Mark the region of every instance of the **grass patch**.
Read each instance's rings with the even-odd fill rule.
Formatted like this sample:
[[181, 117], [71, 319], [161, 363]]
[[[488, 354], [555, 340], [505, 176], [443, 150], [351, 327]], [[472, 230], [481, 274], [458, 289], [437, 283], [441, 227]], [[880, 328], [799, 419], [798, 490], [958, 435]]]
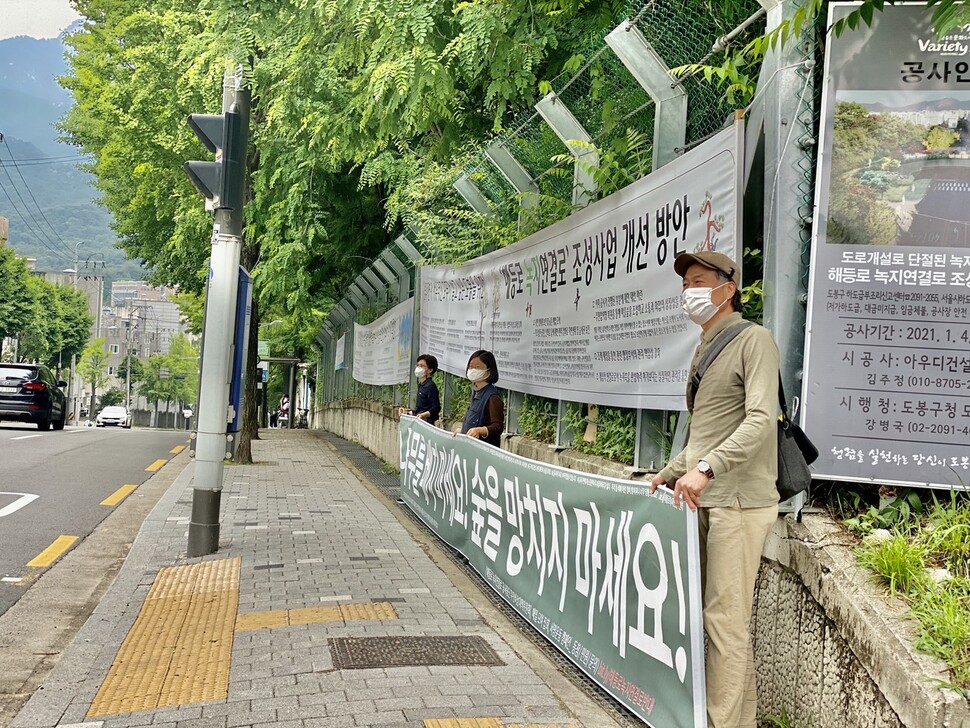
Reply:
[[812, 721], [805, 723], [801, 723], [796, 721], [790, 716], [784, 707], [778, 715], [763, 715], [758, 722], [759, 728], [812, 728]]
[[[899, 498], [889, 519], [870, 506], [859, 516], [843, 520], [848, 527], [860, 532], [872, 531], [872, 523], [891, 521], [893, 533], [887, 540], [871, 540], [859, 547], [857, 554], [861, 564], [875, 572], [893, 594], [902, 597], [910, 606], [909, 616], [917, 623], [916, 648], [944, 660], [952, 673], [952, 687], [965, 694], [970, 690], [970, 500], [966, 495], [953, 492], [940, 501], [933, 492], [917, 509], [908, 493], [905, 497], [907, 518], [900, 518]], [[930, 574], [943, 569], [948, 572], [941, 581]]]

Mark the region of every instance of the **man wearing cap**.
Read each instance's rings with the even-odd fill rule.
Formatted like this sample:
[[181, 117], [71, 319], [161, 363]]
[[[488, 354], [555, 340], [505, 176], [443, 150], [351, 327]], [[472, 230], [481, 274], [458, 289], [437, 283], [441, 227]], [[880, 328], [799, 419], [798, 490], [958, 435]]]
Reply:
[[[692, 398], [688, 384], [688, 410], [692, 413], [687, 444], [651, 481], [651, 490], [664, 483], [673, 487], [675, 506], [682, 500], [690, 509], [698, 511], [704, 620], [708, 641], [706, 668], [708, 728], [756, 728], [757, 700], [753, 656], [749, 631], [755, 582], [764, 543], [778, 513], [777, 466], [778, 349], [769, 331], [751, 323], [732, 340], [711, 363]], [[674, 271], [683, 278], [683, 307], [689, 318], [701, 328], [700, 341], [692, 362], [689, 380], [693, 378], [699, 359], [721, 333], [742, 323], [738, 265], [721, 252], [682, 253], [674, 261]]]

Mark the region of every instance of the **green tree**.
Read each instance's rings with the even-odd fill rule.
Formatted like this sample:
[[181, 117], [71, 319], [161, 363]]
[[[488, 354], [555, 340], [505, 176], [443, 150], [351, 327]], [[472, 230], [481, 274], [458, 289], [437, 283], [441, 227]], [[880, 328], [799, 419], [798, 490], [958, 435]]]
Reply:
[[185, 334], [178, 334], [172, 339], [167, 357], [169, 370], [174, 383], [172, 390], [174, 401], [181, 403], [195, 403], [198, 391], [199, 375], [199, 349]]
[[17, 337], [28, 327], [36, 312], [35, 288], [30, 285], [31, 276], [25, 262], [17, 257], [12, 248], [0, 245], [0, 358], [4, 353], [2, 348], [4, 339]]
[[143, 373], [138, 390], [141, 395], [154, 405], [154, 412], [152, 422], [152, 427], [157, 423], [160, 401], [170, 401], [173, 397], [173, 380], [170, 375], [168, 358], [164, 355], [154, 355], [148, 359], [144, 366]]
[[99, 410], [103, 410], [106, 407], [116, 405], [123, 405], [125, 401], [125, 393], [120, 387], [111, 387], [98, 398]]
[[934, 126], [927, 132], [924, 145], [927, 150], [944, 150], [950, 148], [959, 138], [959, 134], [952, 132], [947, 128], [942, 126]]
[[59, 372], [65, 364], [69, 364], [72, 356], [80, 353], [88, 339], [93, 319], [87, 309], [85, 296], [70, 286], [49, 282], [37, 276], [30, 276], [28, 286], [36, 304], [33, 309], [33, 317], [20, 339], [20, 350], [23, 357], [42, 361]]
[[80, 354], [88, 340], [94, 320], [88, 310], [88, 303], [86, 297], [80, 292], [70, 286], [62, 285], [55, 285], [56, 294], [59, 300], [59, 319], [55, 324], [58, 328], [58, 335], [55, 339], [58, 349], [51, 354], [49, 362], [53, 365], [56, 356], [58, 362], [68, 363], [73, 356]]
[[108, 363], [110, 356], [105, 347], [106, 342], [105, 338], [98, 338], [89, 343], [83, 350], [77, 366], [77, 372], [82, 382], [90, 385], [90, 403], [91, 413], [95, 411], [96, 394], [97, 390], [105, 386], [110, 379], [107, 370]]

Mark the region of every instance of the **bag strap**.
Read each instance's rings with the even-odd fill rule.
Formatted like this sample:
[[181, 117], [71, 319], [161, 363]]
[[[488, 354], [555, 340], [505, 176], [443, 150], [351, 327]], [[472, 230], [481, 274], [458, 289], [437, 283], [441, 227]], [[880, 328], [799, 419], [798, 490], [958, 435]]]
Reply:
[[751, 326], [751, 322], [743, 321], [722, 331], [714, 340], [698, 362], [695, 372], [691, 380], [690, 400], [692, 401], [698, 390], [702, 378], [712, 363], [725, 347], [747, 328]]

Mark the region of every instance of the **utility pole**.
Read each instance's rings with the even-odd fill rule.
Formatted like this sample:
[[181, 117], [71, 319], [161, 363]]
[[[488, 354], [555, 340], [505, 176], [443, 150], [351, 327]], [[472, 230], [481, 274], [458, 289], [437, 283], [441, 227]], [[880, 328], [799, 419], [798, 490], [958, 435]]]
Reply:
[[127, 322], [125, 340], [126, 378], [126, 409], [130, 409], [131, 405], [131, 341], [133, 325], [132, 322], [131, 309], [129, 309], [129, 314]]
[[[76, 372], [77, 360], [77, 354], [72, 352], [70, 386], [71, 400], [73, 404], [73, 418], [75, 425], [79, 423], [79, 407], [80, 401], [77, 395], [78, 384]], [[83, 241], [79, 241], [74, 245], [73, 278], [73, 289], [77, 291], [79, 259], [78, 256], [78, 249]], [[90, 412], [88, 416], [93, 416]]]
[[248, 142], [250, 99], [249, 90], [242, 87], [242, 73], [231, 74], [227, 71], [224, 80], [222, 116], [194, 114], [189, 116], [188, 123], [207, 147], [216, 153], [216, 162], [186, 162], [185, 169], [198, 190], [212, 202], [215, 212], [206, 300], [199, 402], [197, 421], [196, 463], [193, 487], [192, 511], [188, 535], [188, 557], [195, 557], [213, 553], [218, 550], [220, 505], [224, 473], [224, 461], [227, 456], [227, 430], [229, 397], [230, 353], [232, 349], [244, 212], [245, 161]]

